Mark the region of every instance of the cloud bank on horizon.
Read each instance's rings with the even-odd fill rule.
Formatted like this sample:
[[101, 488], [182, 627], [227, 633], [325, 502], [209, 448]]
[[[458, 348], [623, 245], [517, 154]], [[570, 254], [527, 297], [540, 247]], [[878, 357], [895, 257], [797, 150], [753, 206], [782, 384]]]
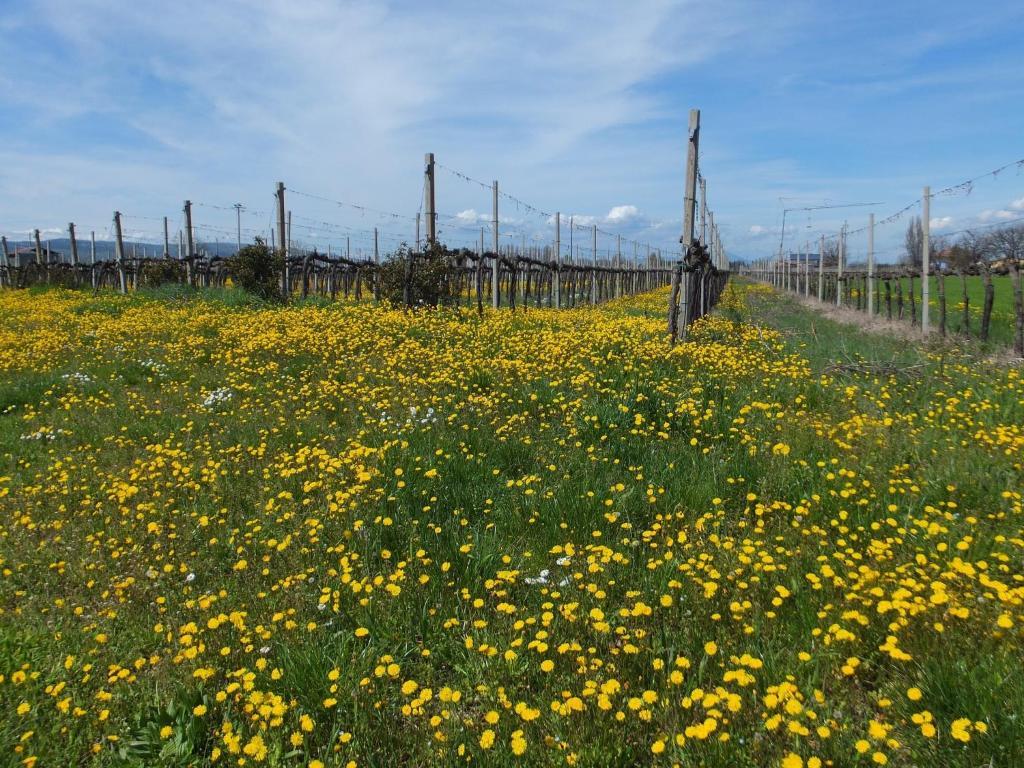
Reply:
[[[27, 0], [0, 10], [5, 55], [0, 63], [0, 96], [6, 108], [0, 127], [0, 231], [15, 238], [36, 227], [57, 237], [69, 220], [102, 236], [115, 209], [123, 211], [130, 236], [155, 240], [166, 214], [179, 227], [182, 199], [193, 199], [204, 237], [231, 238], [237, 202], [242, 202], [245, 237], [269, 232], [274, 182], [286, 181], [295, 218], [295, 238], [333, 247], [364, 247], [376, 227], [386, 248], [412, 239], [421, 201], [423, 152], [437, 155], [439, 230], [453, 245], [474, 244], [491, 220], [490, 179], [498, 179], [503, 192], [499, 228], [512, 241], [538, 245], [550, 240], [553, 210], [580, 227], [595, 226], [671, 253], [678, 249], [687, 110], [702, 108], [701, 163], [726, 248], [737, 258], [761, 258], [779, 247], [783, 209], [878, 200], [877, 207], [788, 212], [786, 248], [837, 230], [845, 219], [858, 228], [872, 209], [880, 219], [918, 197], [923, 184], [939, 189], [1024, 157], [1024, 74], [1018, 46], [1024, 8], [1009, 4], [971, 15], [952, 2], [934, 2], [925, 21], [912, 3], [844, 3], [672, 2], [467, 3], [347, 2], [328, 0], [162, 4], [145, 0], [129, 5], [113, 0]], [[933, 226], [940, 232], [1024, 219], [1024, 170], [1015, 166], [958, 194], [932, 200]], [[897, 257], [905, 224], [901, 219], [878, 231], [880, 258]]]

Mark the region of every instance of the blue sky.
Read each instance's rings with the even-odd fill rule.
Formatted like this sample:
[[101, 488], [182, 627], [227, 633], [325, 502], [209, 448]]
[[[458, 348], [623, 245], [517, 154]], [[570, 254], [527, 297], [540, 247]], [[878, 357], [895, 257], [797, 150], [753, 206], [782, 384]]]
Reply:
[[[679, 246], [687, 110], [702, 108], [701, 165], [725, 244], [736, 257], [757, 258], [778, 248], [783, 207], [878, 201], [875, 207], [788, 214], [787, 245], [835, 232], [846, 218], [857, 229], [872, 210], [880, 219], [919, 197], [925, 183], [938, 190], [1024, 157], [1024, 4], [985, 3], [635, 2], [291, 2], [55, 0], [1, 0], [0, 232], [17, 238], [36, 226], [56, 237], [69, 221], [106, 237], [114, 209], [124, 212], [127, 233], [135, 240], [156, 239], [164, 214], [178, 230], [183, 199], [194, 200], [201, 237], [232, 239], [235, 201], [248, 206], [242, 222], [249, 236], [270, 228], [274, 185], [376, 210], [370, 211], [289, 193], [294, 238], [323, 247], [365, 249], [376, 225], [387, 247], [412, 238], [422, 185], [422, 154], [485, 183], [497, 178], [503, 190], [539, 209], [670, 251]], [[1024, 218], [1024, 169], [1012, 167], [963, 194], [938, 197], [931, 203], [934, 228], [939, 233]], [[490, 192], [439, 168], [436, 185], [441, 234], [454, 245], [476, 241], [490, 214]], [[502, 199], [503, 242], [544, 244], [552, 237], [548, 219]], [[882, 260], [898, 257], [905, 219], [878, 229], [877, 244]], [[849, 241], [853, 258], [865, 250], [860, 234]]]

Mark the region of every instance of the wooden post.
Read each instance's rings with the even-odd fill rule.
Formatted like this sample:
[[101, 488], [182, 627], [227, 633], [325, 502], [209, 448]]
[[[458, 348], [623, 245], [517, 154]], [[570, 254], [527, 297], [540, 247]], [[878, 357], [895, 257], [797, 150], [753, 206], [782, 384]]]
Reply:
[[121, 220], [121, 213], [115, 210], [114, 218], [116, 241], [116, 256], [119, 279], [120, 292], [124, 295], [127, 291], [126, 278], [124, 264], [124, 253]]
[[617, 240], [615, 264], [614, 282], [614, 294], [615, 298], [621, 298], [623, 291], [622, 260], [621, 257], [621, 235], [617, 235]]
[[497, 309], [500, 305], [500, 274], [498, 204], [499, 194], [498, 180], [494, 180], [492, 188], [493, 197], [492, 234], [493, 257], [492, 262], [492, 307]]
[[68, 224], [69, 234], [69, 239], [71, 255], [72, 265], [76, 266], [79, 264], [77, 242], [75, 232], [75, 226], [73, 222]]
[[186, 280], [187, 284], [191, 285], [193, 281], [193, 271], [195, 266], [193, 261], [194, 251], [194, 239], [191, 210], [191, 200], [184, 200], [185, 232], [187, 246], [186, 251]]
[[427, 221], [426, 237], [428, 247], [432, 245], [436, 242], [436, 227], [437, 217], [435, 205], [435, 198], [434, 153], [426, 153], [425, 158], [426, 167], [425, 170], [425, 213]]
[[420, 212], [417, 212], [416, 217], [416, 230], [415, 235], [416, 251], [418, 252], [421, 248], [420, 225], [420, 220], [421, 216]]
[[921, 291], [922, 301], [921, 328], [923, 336], [929, 333], [929, 287], [930, 253], [930, 186], [925, 186], [923, 191], [922, 204], [922, 284]]
[[836, 301], [836, 306], [842, 306], [843, 298], [843, 271], [845, 254], [846, 221], [840, 231], [837, 255]]
[[867, 290], [867, 310], [869, 317], [873, 317], [875, 300], [874, 279], [874, 230], [875, 222], [874, 213], [869, 214], [868, 235], [868, 272], [867, 279], [868, 283]]
[[163, 218], [164, 238], [164, 249], [163, 256], [165, 259], [170, 258], [169, 245], [169, 238], [168, 219], [165, 215]]
[[1015, 336], [1014, 346], [1015, 354], [1019, 357], [1024, 358], [1024, 289], [1022, 289], [1021, 261], [1019, 257], [1013, 260], [1012, 268], [1013, 272], [1013, 285], [1015, 316]]
[[592, 260], [590, 302], [593, 306], [598, 301], [597, 282], [597, 229], [596, 225], [592, 225]]
[[817, 291], [817, 297], [819, 302], [823, 302], [824, 298], [823, 264], [824, 252], [824, 236], [821, 234], [819, 244], [818, 280]]
[[[670, 320], [669, 324], [671, 345], [675, 343], [677, 335], [685, 341], [689, 314], [689, 273], [683, 269], [691, 248], [694, 235], [694, 225], [696, 202], [696, 186], [697, 182], [700, 117], [700, 109], [691, 109], [689, 113], [689, 129], [683, 216], [683, 229], [681, 239], [680, 263], [673, 272], [673, 289], [670, 293]], [[676, 315], [681, 311], [682, 317], [681, 325]]]
[[13, 286], [13, 282], [10, 276], [11, 263], [10, 258], [10, 254], [7, 241], [6, 236], [0, 236], [0, 244], [2, 244], [3, 259], [2, 272], [7, 279], [8, 284]]
[[560, 212], [555, 212], [554, 256], [555, 268], [553, 277], [554, 299], [556, 309], [561, 309], [561, 282], [560, 273], [561, 267], [560, 244]]
[[36, 260], [36, 264], [40, 266], [43, 264], [42, 248], [40, 238], [40, 233], [39, 229], [34, 229], [34, 236], [35, 250]]

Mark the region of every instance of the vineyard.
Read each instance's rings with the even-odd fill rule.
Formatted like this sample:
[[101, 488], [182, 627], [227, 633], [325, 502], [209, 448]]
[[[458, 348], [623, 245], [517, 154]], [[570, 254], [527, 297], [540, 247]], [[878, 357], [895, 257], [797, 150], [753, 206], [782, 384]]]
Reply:
[[668, 288], [617, 297], [568, 309], [478, 307], [467, 281], [464, 306], [408, 310], [370, 295], [265, 303], [232, 288], [172, 285], [120, 294], [41, 287], [0, 293], [0, 749], [7, 765], [246, 765], [301, 766], [486, 765], [1015, 766], [1024, 763], [1024, 673], [1022, 669], [1024, 385], [1021, 370], [990, 363], [953, 339], [913, 343], [861, 333], [829, 321], [765, 285], [733, 280], [715, 312], [694, 322], [675, 346], [664, 332]]

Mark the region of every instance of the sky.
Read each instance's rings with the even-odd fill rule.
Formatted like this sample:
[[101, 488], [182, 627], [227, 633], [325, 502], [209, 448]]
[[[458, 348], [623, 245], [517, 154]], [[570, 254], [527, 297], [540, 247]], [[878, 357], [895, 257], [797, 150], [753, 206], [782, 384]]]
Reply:
[[[172, 239], [183, 225], [182, 202], [190, 198], [199, 239], [234, 240], [237, 202], [243, 204], [243, 240], [270, 233], [276, 182], [284, 181], [295, 242], [366, 253], [376, 227], [384, 250], [415, 238], [415, 216], [422, 208], [424, 153], [435, 153], [439, 236], [454, 246], [490, 240], [491, 180], [499, 180], [501, 244], [547, 245], [553, 237], [552, 212], [563, 215], [562, 244], [578, 246], [589, 255], [592, 224], [600, 228], [598, 251], [651, 247], [677, 254], [683, 206], [688, 110], [701, 108], [700, 167], [725, 248], [736, 259], [764, 258], [779, 249], [784, 210], [787, 251], [850, 224], [849, 259], [864, 254], [868, 213], [881, 220], [919, 199], [926, 184], [935, 192], [977, 177], [975, 184], [931, 199], [932, 233], [945, 234], [1024, 218], [1024, 138], [1024, 4], [1008, 2], [762, 2], [580, 1], [454, 2], [237, 1], [0, 0], [0, 105], [0, 233], [19, 240], [38, 227], [45, 237], [61, 237], [72, 220], [80, 233], [110, 236], [113, 211], [121, 211], [129, 240], [157, 242], [167, 215]], [[878, 260], [897, 260], [911, 207], [901, 218], [876, 228]], [[871, 203], [811, 211], [794, 209]]]

